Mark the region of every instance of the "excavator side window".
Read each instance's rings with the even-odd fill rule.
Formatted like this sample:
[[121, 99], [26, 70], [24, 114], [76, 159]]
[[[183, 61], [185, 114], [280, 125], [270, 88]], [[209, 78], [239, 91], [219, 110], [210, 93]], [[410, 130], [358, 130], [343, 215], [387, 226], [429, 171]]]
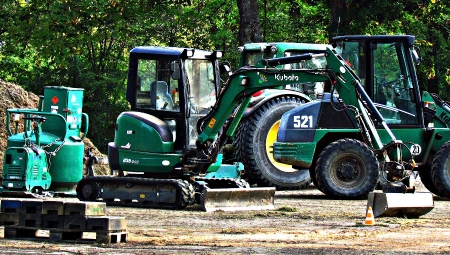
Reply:
[[411, 97], [412, 87], [412, 82], [410, 73], [406, 59], [407, 52], [402, 43], [379, 43], [373, 48], [373, 52], [374, 94], [374, 101], [376, 105], [385, 119], [387, 124], [398, 125], [414, 125], [419, 123], [416, 104], [414, 100], [415, 97]]
[[136, 108], [164, 111], [179, 111], [177, 96], [178, 94], [178, 81], [173, 79], [171, 75], [171, 65], [173, 65], [173, 61], [165, 60], [143, 59], [139, 59], [138, 64], [137, 80], [136, 82], [137, 86], [136, 101]]

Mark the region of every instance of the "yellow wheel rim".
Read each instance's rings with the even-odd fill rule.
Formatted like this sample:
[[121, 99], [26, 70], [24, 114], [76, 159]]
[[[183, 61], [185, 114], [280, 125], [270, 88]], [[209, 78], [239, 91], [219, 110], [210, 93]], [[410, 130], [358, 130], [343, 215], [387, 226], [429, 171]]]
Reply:
[[292, 172], [296, 170], [294, 169], [293, 169], [291, 165], [283, 164], [275, 161], [273, 155], [272, 150], [273, 152], [273, 148], [271, 148], [276, 141], [277, 139], [277, 134], [279, 129], [280, 121], [279, 119], [278, 121], [274, 123], [270, 129], [266, 138], [266, 152], [268, 157], [270, 161], [275, 167], [284, 172]]

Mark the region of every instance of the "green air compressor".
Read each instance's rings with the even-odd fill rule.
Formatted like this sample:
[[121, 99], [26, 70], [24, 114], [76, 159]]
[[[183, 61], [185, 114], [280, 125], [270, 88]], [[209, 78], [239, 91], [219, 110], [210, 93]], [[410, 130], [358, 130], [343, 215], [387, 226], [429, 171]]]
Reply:
[[[75, 194], [74, 187], [83, 175], [84, 140], [88, 129], [88, 115], [82, 112], [83, 90], [78, 88], [58, 87], [51, 86], [44, 89], [44, 96], [40, 96], [38, 109], [8, 109], [6, 119], [7, 129], [9, 136], [5, 153], [2, 176], [2, 193], [23, 191], [29, 193], [39, 193], [43, 191], [49, 191], [58, 193]], [[81, 133], [82, 125], [84, 129]]]

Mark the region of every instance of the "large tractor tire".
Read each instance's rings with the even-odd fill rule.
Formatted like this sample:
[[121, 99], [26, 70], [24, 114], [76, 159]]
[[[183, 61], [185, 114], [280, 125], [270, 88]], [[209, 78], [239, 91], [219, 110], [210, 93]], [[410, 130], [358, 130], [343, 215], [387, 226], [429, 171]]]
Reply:
[[245, 171], [246, 175], [249, 179], [249, 183], [256, 184], [261, 187], [275, 187], [279, 190], [293, 190], [303, 188], [311, 184], [311, 179], [308, 170], [298, 170], [289, 165], [279, 163], [274, 160], [271, 147], [276, 140], [281, 117], [284, 113], [300, 105], [305, 101], [294, 97], [284, 96], [279, 98], [275, 98], [263, 104], [257, 109], [240, 124], [237, 130], [235, 143], [237, 154], [237, 159], [244, 164]]
[[428, 191], [429, 191], [438, 196], [442, 196], [437, 188], [433, 182], [431, 174], [431, 165], [429, 164], [424, 165], [426, 166], [422, 166], [418, 168], [419, 175], [422, 183]]
[[[433, 160], [431, 171], [431, 179], [437, 191], [437, 195], [444, 197], [450, 198], [450, 142], [446, 142], [437, 152]], [[431, 189], [430, 191], [434, 193]]]
[[374, 190], [378, 182], [380, 170], [379, 170], [378, 161], [372, 151], [365, 145], [358, 140], [352, 139], [341, 139], [326, 146], [319, 156], [316, 167], [316, 177], [318, 188], [327, 195], [334, 198], [345, 199], [357, 199], [366, 198], [369, 193]]

